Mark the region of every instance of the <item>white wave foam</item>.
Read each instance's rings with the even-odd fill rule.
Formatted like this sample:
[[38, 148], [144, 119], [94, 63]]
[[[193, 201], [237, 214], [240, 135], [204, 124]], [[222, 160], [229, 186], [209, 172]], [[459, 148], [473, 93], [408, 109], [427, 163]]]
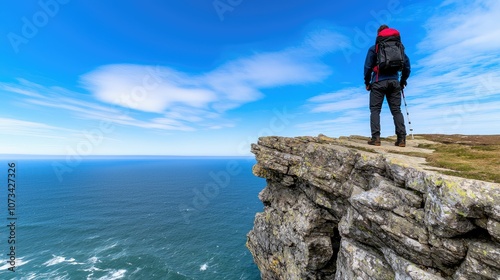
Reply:
[[97, 279], [100, 280], [112, 280], [121, 279], [126, 276], [125, 275], [127, 271], [126, 269], [121, 269], [117, 270], [112, 270], [106, 275], [99, 278]]
[[83, 271], [90, 272], [98, 271], [102, 271], [103, 270], [92, 265], [90, 268], [84, 269], [83, 270]]
[[94, 236], [90, 236], [84, 239], [88, 240], [91, 240], [100, 238], [100, 236], [98, 235], [92, 235]]
[[[2, 266], [0, 266], [0, 271], [2, 270], [6, 270], [12, 266], [8, 263], [6, 262], [9, 260], [5, 259], [5, 260], [1, 260], [0, 263], [6, 263]], [[20, 266], [25, 264], [31, 261], [27, 260], [29, 261], [24, 261], [23, 258], [19, 258], [17, 259], [16, 260], [16, 269]]]
[[26, 280], [31, 280], [36, 279], [37, 276], [36, 273], [31, 273], [26, 276]]
[[141, 268], [137, 268], [130, 274], [135, 274], [143, 269]]
[[53, 258], [43, 264], [43, 265], [48, 266], [52, 266], [57, 264], [62, 263], [66, 261], [65, 257], [59, 256], [57, 256], [53, 255]]
[[117, 246], [118, 244], [118, 242], [114, 241], [116, 242], [114, 242], [111, 244], [104, 246], [101, 248], [100, 249], [101, 252], [104, 251], [111, 249]]
[[83, 263], [75, 262], [77, 261], [73, 258], [66, 259], [66, 257], [53, 255], [53, 258], [42, 264], [48, 267], [62, 263], [67, 263], [73, 265], [80, 265], [85, 263]]
[[208, 264], [206, 263], [202, 264], [200, 267], [200, 271], [204, 271], [207, 270], [208, 266]]
[[105, 241], [108, 242], [107, 245], [100, 247], [94, 249], [94, 255], [96, 255], [101, 254], [101, 253], [114, 248], [114, 247], [118, 246], [118, 242], [116, 241], [111, 240], [113, 239], [109, 239]]
[[102, 262], [98, 257], [94, 256], [94, 257], [89, 258], [89, 262], [92, 264], [98, 263], [99, 261], [99, 263]]
[[57, 271], [46, 273], [31, 273], [21, 278], [15, 278], [18, 279], [28, 280], [47, 279], [53, 279], [62, 280], [67, 279], [68, 275], [59, 275], [58, 271], [56, 270]]

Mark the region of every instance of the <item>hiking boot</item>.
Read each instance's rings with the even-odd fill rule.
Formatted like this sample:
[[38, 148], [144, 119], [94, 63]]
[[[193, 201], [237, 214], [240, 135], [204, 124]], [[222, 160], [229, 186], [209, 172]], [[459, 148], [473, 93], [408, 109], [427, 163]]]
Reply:
[[367, 143], [367, 144], [376, 146], [380, 146], [381, 145], [380, 138], [381, 137], [372, 137]]
[[397, 139], [395, 143], [395, 146], [404, 147], [406, 146], [406, 137], [404, 136], [397, 136]]

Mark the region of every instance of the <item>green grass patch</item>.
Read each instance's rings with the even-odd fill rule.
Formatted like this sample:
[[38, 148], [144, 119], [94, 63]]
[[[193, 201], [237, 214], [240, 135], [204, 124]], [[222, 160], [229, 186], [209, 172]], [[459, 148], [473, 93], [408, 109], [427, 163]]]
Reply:
[[436, 144], [422, 144], [418, 147], [429, 149], [434, 149], [433, 153], [424, 156], [429, 164], [429, 165], [453, 170], [444, 173], [461, 177], [493, 182], [500, 183], [500, 136], [496, 135], [481, 136], [475, 135], [421, 135], [424, 139], [437, 142]]

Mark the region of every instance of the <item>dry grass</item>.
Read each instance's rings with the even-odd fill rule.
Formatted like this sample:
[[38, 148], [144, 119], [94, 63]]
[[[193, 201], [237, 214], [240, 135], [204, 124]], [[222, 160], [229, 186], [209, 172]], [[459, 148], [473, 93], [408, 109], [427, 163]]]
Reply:
[[432, 149], [436, 152], [425, 156], [430, 165], [448, 169], [455, 170], [454, 172], [446, 172], [451, 175], [493, 182], [500, 183], [500, 135], [451, 135], [430, 134], [426, 135], [418, 135], [418, 136], [431, 141], [438, 142], [435, 144], [422, 144], [418, 147]]

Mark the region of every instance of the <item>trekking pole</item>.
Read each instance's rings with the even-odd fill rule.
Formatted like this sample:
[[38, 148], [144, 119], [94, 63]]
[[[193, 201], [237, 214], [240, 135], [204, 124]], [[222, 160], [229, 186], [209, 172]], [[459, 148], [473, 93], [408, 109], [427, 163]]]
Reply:
[[411, 138], [414, 139], [413, 132], [413, 130], [411, 126], [411, 122], [410, 119], [407, 105], [406, 100], [404, 93], [404, 91], [405, 90], [401, 89], [402, 96], [403, 98], [406, 111], [409, 125], [410, 135], [411, 133]]

